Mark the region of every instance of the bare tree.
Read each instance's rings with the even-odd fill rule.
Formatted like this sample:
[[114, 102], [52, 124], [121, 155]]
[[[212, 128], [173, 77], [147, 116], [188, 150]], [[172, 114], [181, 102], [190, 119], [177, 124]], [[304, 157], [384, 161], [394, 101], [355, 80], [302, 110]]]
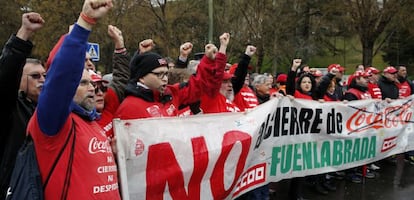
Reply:
[[[362, 60], [364, 65], [367, 66], [371, 65], [373, 57], [378, 50], [374, 50], [374, 46], [377, 41], [391, 20], [398, 12], [402, 7], [408, 3], [408, 0], [345, 0], [343, 8], [347, 8], [347, 11], [351, 17], [353, 24], [360, 39], [363, 51], [363, 56]], [[342, 9], [340, 5], [338, 9]]]

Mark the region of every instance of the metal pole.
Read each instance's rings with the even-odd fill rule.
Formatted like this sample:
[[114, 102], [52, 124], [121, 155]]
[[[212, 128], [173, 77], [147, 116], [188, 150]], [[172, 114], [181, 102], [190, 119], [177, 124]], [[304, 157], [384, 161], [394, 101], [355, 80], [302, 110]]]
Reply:
[[208, 3], [208, 7], [209, 11], [208, 9], [209, 17], [209, 28], [208, 37], [209, 43], [212, 43], [213, 41], [213, 0], [209, 0]]

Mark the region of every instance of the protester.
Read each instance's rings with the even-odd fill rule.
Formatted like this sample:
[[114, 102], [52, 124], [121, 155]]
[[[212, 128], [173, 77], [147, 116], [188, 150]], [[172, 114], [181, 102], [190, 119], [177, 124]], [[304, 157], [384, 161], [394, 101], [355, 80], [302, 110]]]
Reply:
[[42, 17], [38, 13], [30, 12], [22, 15], [22, 21], [21, 26], [16, 34], [11, 36], [4, 46], [0, 58], [0, 86], [3, 97], [2, 111], [0, 121], [0, 132], [1, 136], [0, 145], [0, 199], [5, 199], [6, 192], [9, 185], [10, 178], [13, 170], [17, 153], [20, 147], [23, 143], [25, 139], [27, 123], [34, 111], [45, 79], [45, 70], [41, 62], [36, 59], [27, 59], [33, 48], [33, 43], [29, 40], [33, 34], [43, 27], [44, 21]]
[[[400, 91], [399, 89], [397, 76], [398, 70], [392, 66], [388, 66], [383, 70], [383, 74], [382, 76], [379, 80], [378, 85], [381, 90], [382, 96], [382, 98], [390, 102], [393, 100], [400, 98]], [[396, 169], [394, 177], [393, 185], [396, 189], [397, 188], [401, 187], [401, 180], [404, 168], [404, 162], [405, 153], [401, 153], [396, 155], [395, 154]]]
[[[351, 80], [350, 81], [347, 92], [345, 92], [344, 97], [343, 99], [349, 101], [359, 100], [372, 99], [370, 92], [368, 90], [368, 77], [371, 75], [367, 73], [368, 72], [358, 70], [354, 73]], [[362, 177], [371, 178], [375, 178], [375, 174], [364, 167], [366, 166], [361, 166], [359, 167], [353, 168], [346, 170], [347, 174], [349, 180], [355, 183], [362, 183]]]
[[105, 130], [105, 134], [110, 137], [113, 138], [112, 121], [115, 113], [121, 103], [125, 97], [124, 90], [128, 81], [129, 75], [129, 57], [128, 52], [125, 46], [122, 31], [115, 26], [111, 25], [108, 25], [108, 34], [111, 38], [114, 43], [114, 47], [115, 49], [112, 58], [112, 63], [113, 69], [111, 78], [110, 82], [104, 79], [98, 74], [91, 76], [92, 80], [95, 84], [96, 111], [100, 113], [100, 117], [97, 121], [100, 126]]
[[270, 99], [270, 95], [269, 91], [271, 87], [271, 82], [268, 81], [268, 76], [264, 75], [260, 75], [256, 76], [252, 83], [252, 85], [254, 88], [255, 93], [257, 97], [259, 104], [261, 104], [269, 100]]
[[226, 33], [220, 36], [221, 45], [219, 51], [216, 56], [217, 49], [210, 45], [206, 45], [206, 54], [201, 61], [195, 75], [190, 77], [188, 83], [182, 86], [176, 85], [168, 85], [168, 69], [167, 62], [159, 55], [152, 52], [148, 52], [134, 55], [130, 63], [130, 78], [126, 90], [127, 96], [118, 109], [115, 117], [122, 119], [132, 119], [154, 117], [173, 116], [177, 116], [180, 105], [187, 105], [199, 101], [202, 93], [210, 95], [219, 88], [217, 79], [222, 79], [226, 58], [225, 54], [230, 35]]
[[221, 88], [211, 95], [204, 94], [202, 97], [200, 106], [204, 113], [210, 113], [233, 112], [240, 112], [240, 108], [234, 103], [234, 98], [240, 91], [243, 87], [247, 73], [248, 69], [248, 65], [250, 61], [250, 57], [255, 53], [256, 47], [248, 45], [245, 52], [241, 57], [241, 59], [235, 71], [234, 75], [228, 72], [225, 72], [223, 77], [221, 81]]
[[361, 71], [365, 71], [365, 69], [364, 65], [360, 64], [359, 64], [355, 66], [355, 69], [353, 73], [348, 77], [346, 85], [348, 87], [353, 79], [354, 78], [353, 76], [355, 72]]
[[323, 74], [321, 70], [313, 68], [312, 69], [311, 67], [310, 72], [314, 77], [317, 85], [319, 84], [323, 76]]
[[380, 71], [374, 67], [369, 67], [364, 71], [370, 75], [368, 78], [368, 90], [370, 93], [372, 98], [377, 99], [382, 99], [381, 90], [378, 85], [379, 75]]
[[[400, 98], [406, 98], [414, 94], [414, 85], [407, 77], [407, 71], [406, 66], [402, 65], [398, 65], [396, 69], [398, 70], [397, 74], [397, 78], [398, 82], [397, 84], [399, 89], [399, 94]], [[408, 151], [410, 152], [406, 152], [405, 155], [406, 159], [411, 163], [409, 164], [414, 164], [414, 151]]]
[[337, 69], [338, 71], [334, 76], [332, 79], [335, 80], [336, 84], [335, 89], [335, 96], [339, 97], [337, 98], [341, 100], [342, 100], [343, 96], [344, 93], [346, 89], [345, 88], [341, 82], [344, 74], [345, 72], [345, 68], [339, 64], [330, 64], [328, 67], [328, 72], [332, 71], [333, 69]]
[[[275, 91], [283, 95], [284, 96], [286, 96], [286, 86], [287, 78], [287, 74], [283, 73], [282, 73], [278, 75], [276, 79], [276, 85], [277, 91]], [[272, 93], [269, 95], [274, 96], [274, 94]]]
[[345, 93], [343, 99], [348, 101], [359, 100], [368, 99], [372, 99], [372, 98], [368, 90], [368, 78], [370, 75], [364, 71], [357, 71], [353, 74], [353, 78], [354, 79], [350, 80], [350, 84], [348, 89]]
[[[168, 84], [171, 85], [177, 84], [179, 88], [180, 87], [185, 86], [188, 82], [191, 75], [196, 73], [196, 66], [192, 66], [193, 71], [186, 67], [193, 61], [188, 62], [188, 57], [192, 50], [193, 45], [189, 41], [180, 46], [180, 54], [178, 58], [176, 63], [177, 67], [173, 68], [169, 68], [168, 79]], [[184, 117], [196, 114], [200, 114], [203, 112], [200, 108], [200, 101], [192, 103], [188, 105], [180, 105], [178, 113], [178, 117]], [[198, 65], [198, 63], [193, 63], [194, 65]]]
[[54, 170], [50, 177], [48, 187], [44, 188], [45, 199], [120, 199], [117, 168], [109, 140], [95, 120], [97, 116], [95, 108], [94, 93], [95, 89], [91, 83], [90, 75], [84, 66], [88, 36], [96, 22], [105, 15], [113, 7], [112, 0], [101, 1], [85, 0], [80, 16], [70, 33], [66, 35], [52, 62], [48, 72], [48, 76], [39, 99], [37, 109], [28, 124], [28, 132], [33, 138], [38, 163], [43, 183], [57, 156], [58, 152], [65, 144], [65, 140], [69, 142], [58, 161]]
[[386, 99], [389, 100], [394, 99], [398, 99], [399, 97], [399, 89], [397, 85], [397, 72], [399, 71], [392, 66], [388, 66], [383, 70], [383, 74], [380, 78], [378, 82], [378, 85], [381, 90], [382, 95], [382, 99]]
[[[291, 68], [288, 73], [287, 78], [286, 91], [287, 95], [293, 96], [295, 98], [311, 100], [317, 100], [318, 98], [316, 90], [316, 82], [313, 76], [309, 73], [303, 73], [298, 77], [296, 81], [295, 81], [297, 74], [298, 67], [301, 65], [302, 59], [294, 59]], [[289, 199], [303, 199], [303, 188], [305, 181], [305, 177], [297, 177], [292, 179], [291, 180], [289, 190]]]
[[85, 67], [87, 70], [91, 70], [92, 71], [97, 72], [96, 69], [95, 64], [93, 63], [91, 55], [88, 53], [87, 52], [85, 59]]
[[398, 80], [397, 84], [399, 88], [399, 94], [400, 98], [405, 98], [413, 94], [414, 94], [414, 85], [407, 77], [407, 70], [405, 66], [404, 65], [400, 65], [395, 68], [398, 70], [397, 75], [397, 80]]
[[297, 98], [312, 100], [317, 100], [318, 98], [316, 95], [316, 83], [314, 77], [309, 73], [304, 73], [295, 80], [296, 75], [296, 71], [300, 65], [301, 63], [301, 59], [294, 59], [293, 62], [291, 69], [288, 74], [287, 78], [286, 91], [287, 95], [291, 95]]
[[[331, 67], [327, 74], [323, 76], [319, 70], [315, 69], [311, 69], [311, 74], [315, 77], [316, 87], [316, 95], [320, 102], [340, 101], [338, 96], [335, 92], [337, 82], [335, 76], [336, 78], [336, 73], [339, 73], [340, 67]], [[312, 184], [313, 187], [316, 192], [323, 195], [327, 195], [331, 191], [336, 191], [336, 186], [332, 179], [332, 175], [336, 176], [342, 172], [334, 172], [332, 173], [328, 173], [313, 175], [308, 177], [308, 179]], [[319, 82], [316, 80], [319, 79]]]
[[[245, 77], [244, 79], [243, 86], [241, 87], [239, 92], [233, 91], [235, 94], [234, 99], [233, 101], [242, 112], [248, 110], [250, 110], [254, 108], [259, 104], [255, 92], [249, 87], [249, 83], [250, 75], [247, 70], [242, 69], [245, 68], [249, 69], [248, 65], [250, 61], [251, 56], [244, 56], [244, 54], [241, 58], [240, 62], [238, 63], [233, 64], [229, 71], [230, 74], [235, 75], [236, 71], [239, 67], [239, 64], [242, 70], [237, 71], [238, 75], [236, 75], [237, 78], [237, 76]], [[233, 78], [231, 82], [235, 82], [240, 81], [240, 79]], [[245, 76], [244, 76], [244, 72], [246, 72]]]

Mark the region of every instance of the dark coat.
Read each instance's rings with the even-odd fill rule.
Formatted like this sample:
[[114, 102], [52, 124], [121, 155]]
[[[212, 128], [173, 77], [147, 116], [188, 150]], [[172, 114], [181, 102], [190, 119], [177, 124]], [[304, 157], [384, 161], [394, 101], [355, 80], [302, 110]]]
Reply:
[[383, 76], [379, 79], [378, 84], [378, 85], [381, 90], [382, 95], [382, 99], [388, 98], [393, 99], [398, 99], [399, 97], [399, 89], [395, 82], [393, 82], [387, 79], [387, 78]]
[[2, 91], [3, 101], [0, 117], [0, 195], [0, 199], [4, 199], [8, 186], [14, 165], [16, 156], [19, 148], [22, 145], [25, 138], [27, 124], [35, 109], [35, 103], [27, 100], [23, 93], [18, 93], [23, 69], [27, 57], [30, 55], [33, 45], [30, 41], [24, 41], [14, 35], [12, 35], [4, 46], [0, 59], [0, 91]]

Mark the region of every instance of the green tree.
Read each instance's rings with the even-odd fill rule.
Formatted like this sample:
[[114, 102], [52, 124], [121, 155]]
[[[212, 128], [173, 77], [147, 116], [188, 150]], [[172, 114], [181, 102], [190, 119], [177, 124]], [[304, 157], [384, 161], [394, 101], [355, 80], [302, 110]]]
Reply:
[[18, 4], [14, 1], [0, 1], [0, 6], [1, 10], [0, 15], [0, 22], [2, 29], [1, 27], [0, 34], [0, 40], [1, 44], [3, 44], [7, 41], [11, 34], [16, 33], [21, 24], [21, 17], [23, 13], [21, 10], [20, 5]]
[[384, 53], [383, 57], [384, 61], [385, 61], [391, 65], [395, 66], [403, 64], [403, 65], [412, 66], [414, 65], [414, 58], [412, 55], [414, 51], [414, 36], [407, 30], [400, 26], [398, 30], [392, 30], [391, 36], [386, 44], [383, 48]]
[[[409, 2], [406, 0], [357, 0], [359, 1], [351, 0], [343, 0], [343, 6], [337, 6], [339, 11], [342, 9], [349, 14], [351, 18], [351, 22], [355, 29], [358, 36], [359, 36], [362, 47], [362, 61], [365, 66], [371, 66], [374, 53], [378, 50], [374, 50], [374, 46], [386, 28], [389, 23], [400, 9], [401, 9]], [[337, 0], [335, 3], [339, 3]]]

